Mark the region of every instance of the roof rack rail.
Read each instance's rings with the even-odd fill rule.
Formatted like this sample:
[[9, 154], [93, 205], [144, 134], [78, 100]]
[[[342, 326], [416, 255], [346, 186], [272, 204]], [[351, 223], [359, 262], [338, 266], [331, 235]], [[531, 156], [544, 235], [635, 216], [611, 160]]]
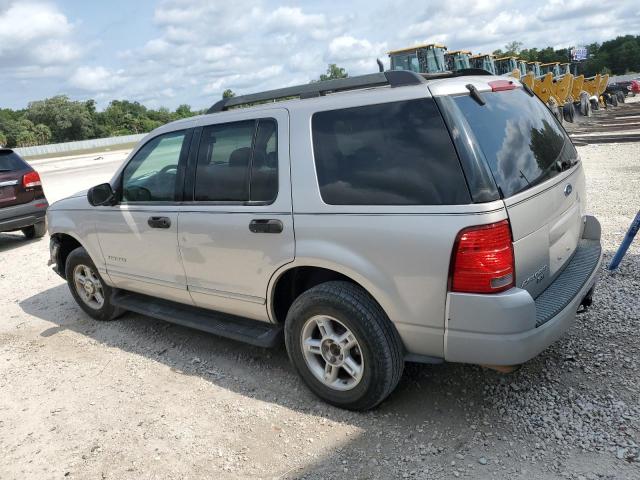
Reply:
[[215, 113], [227, 110], [232, 107], [253, 103], [273, 101], [289, 97], [297, 97], [301, 99], [317, 97], [334, 92], [381, 86], [399, 87], [424, 83], [429, 76], [422, 75], [411, 71], [401, 70], [391, 70], [383, 72], [369, 74], [353, 77], [316, 82], [308, 84], [272, 90], [258, 93], [226, 98], [219, 101], [207, 110], [207, 114]]

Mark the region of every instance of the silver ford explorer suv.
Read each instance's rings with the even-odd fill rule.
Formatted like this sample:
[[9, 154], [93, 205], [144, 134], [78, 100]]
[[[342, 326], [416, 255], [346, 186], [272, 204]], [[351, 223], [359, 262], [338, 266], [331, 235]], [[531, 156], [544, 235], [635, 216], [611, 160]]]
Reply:
[[128, 310], [264, 347], [280, 345], [283, 333], [290, 360], [311, 390], [325, 401], [344, 408], [362, 410], [376, 406], [392, 392], [401, 377], [404, 362], [460, 362], [493, 366], [514, 366], [528, 361], [560, 337], [571, 325], [578, 309], [589, 307], [601, 260], [600, 225], [594, 217], [585, 215], [585, 174], [575, 148], [553, 115], [531, 91], [507, 77], [455, 74], [425, 76], [405, 71], [389, 71], [221, 100], [204, 115], [171, 123], [151, 132], [132, 152], [110, 182], [55, 203], [48, 212], [52, 262], [82, 309], [97, 320], [112, 320]]

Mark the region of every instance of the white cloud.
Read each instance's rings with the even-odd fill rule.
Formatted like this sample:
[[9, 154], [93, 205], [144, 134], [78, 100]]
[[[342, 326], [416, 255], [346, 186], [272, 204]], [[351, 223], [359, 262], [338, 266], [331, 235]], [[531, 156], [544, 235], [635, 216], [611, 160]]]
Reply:
[[73, 28], [67, 17], [52, 4], [35, 1], [24, 1], [22, 2], [5, 2], [0, 11], [0, 67], [4, 69], [13, 69], [32, 72], [34, 76], [41, 76], [52, 70], [37, 67], [64, 65], [73, 62], [81, 56], [83, 49], [77, 44], [70, 40]]
[[77, 68], [68, 81], [73, 87], [90, 92], [103, 92], [112, 90], [123, 85], [128, 79], [123, 75], [123, 71], [113, 72], [101, 66], [94, 67], [86, 66], [82, 66]]
[[[214, 102], [226, 88], [245, 93], [309, 82], [325, 71], [328, 63], [336, 63], [353, 75], [376, 71], [376, 57], [387, 63], [387, 50], [425, 42], [445, 43], [450, 49], [466, 48], [477, 52], [494, 50], [515, 39], [529, 47], [563, 47], [606, 40], [617, 35], [640, 32], [640, 23], [636, 3], [631, 0], [544, 0], [526, 3], [516, 0], [457, 0], [453, 2], [438, 0], [365, 0], [313, 2], [309, 0], [283, 3], [279, 0], [236, 0], [229, 2], [206, 0], [159, 0], [153, 11], [138, 10], [136, 20], [118, 24], [118, 39], [112, 38], [112, 30], [96, 30], [95, 37], [101, 48], [93, 48], [83, 37], [94, 26], [91, 18], [74, 18], [72, 9], [61, 10], [62, 0], [0, 0], [0, 100], [7, 103], [2, 91], [16, 90], [13, 85], [35, 77], [49, 77], [57, 81], [41, 82], [39, 92], [61, 93], [93, 97], [105, 102], [112, 98], [125, 98], [153, 105], [190, 103], [195, 108], [203, 108]], [[133, 15], [134, 1], [131, 6], [123, 5], [121, 15]], [[25, 104], [31, 98], [16, 100], [11, 96], [10, 101]]]

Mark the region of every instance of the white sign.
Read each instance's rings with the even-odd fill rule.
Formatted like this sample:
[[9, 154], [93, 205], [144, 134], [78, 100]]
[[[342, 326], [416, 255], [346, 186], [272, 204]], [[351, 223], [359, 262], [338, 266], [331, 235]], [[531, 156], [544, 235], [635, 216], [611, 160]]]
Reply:
[[573, 61], [575, 61], [586, 60], [588, 52], [586, 47], [576, 47], [571, 50], [571, 56]]

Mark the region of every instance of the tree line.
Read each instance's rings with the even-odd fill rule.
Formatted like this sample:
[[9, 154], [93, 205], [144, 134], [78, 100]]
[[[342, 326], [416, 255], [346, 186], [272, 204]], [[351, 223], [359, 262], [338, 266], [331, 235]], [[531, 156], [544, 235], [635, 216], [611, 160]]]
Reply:
[[[180, 105], [174, 112], [166, 108], [150, 109], [136, 101], [114, 100], [102, 111], [97, 111], [95, 100], [76, 101], [62, 95], [29, 103], [25, 110], [0, 109], [0, 146], [19, 147], [141, 133], [145, 133], [171, 121], [203, 113], [205, 111], [193, 111], [189, 105]], [[588, 59], [578, 64], [578, 72], [590, 76], [600, 73], [623, 74], [630, 72], [640, 72], [640, 36], [626, 35], [605, 42], [586, 45], [589, 53]], [[536, 48], [523, 48], [523, 43], [514, 41], [492, 53], [499, 56], [514, 55], [529, 61], [539, 61], [543, 63], [571, 61], [570, 49]], [[326, 71], [316, 81], [348, 77], [346, 70], [330, 63]], [[228, 88], [222, 95], [226, 98], [235, 94]]]
[[192, 111], [190, 105], [181, 105], [174, 111], [164, 108], [150, 109], [139, 103], [125, 100], [114, 100], [102, 111], [97, 111], [95, 100], [75, 101], [66, 96], [63, 95], [29, 103], [27, 108], [19, 110], [0, 109], [0, 145], [11, 147], [20, 147], [132, 134], [145, 133], [171, 121], [195, 115], [203, 112]]
[[[588, 59], [578, 62], [578, 74], [583, 74], [588, 77], [600, 73], [607, 73], [615, 75], [621, 75], [632, 72], [640, 72], [640, 35], [625, 35], [601, 43], [593, 43], [585, 46], [588, 51]], [[516, 56], [528, 61], [539, 61], [543, 63], [558, 62], [571, 62], [571, 49], [567, 48], [555, 50], [551, 47], [541, 48], [523, 48], [523, 42], [514, 41], [507, 44], [504, 49], [499, 49], [492, 52], [498, 56]]]

